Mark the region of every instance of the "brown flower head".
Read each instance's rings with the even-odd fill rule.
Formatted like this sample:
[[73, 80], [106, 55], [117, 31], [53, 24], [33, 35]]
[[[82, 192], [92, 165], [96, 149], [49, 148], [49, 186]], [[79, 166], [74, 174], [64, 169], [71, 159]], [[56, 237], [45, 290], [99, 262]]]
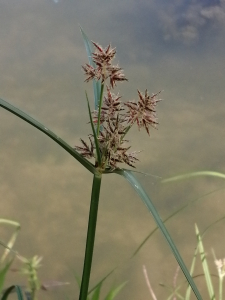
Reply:
[[[124, 163], [130, 166], [135, 168], [134, 163], [138, 162], [137, 154], [141, 151], [136, 151], [128, 153], [130, 146], [125, 145], [128, 141], [124, 139], [126, 131], [126, 127], [122, 125], [118, 114], [116, 120], [112, 120], [108, 119], [103, 126], [103, 130], [99, 134], [98, 139], [99, 143], [99, 147], [101, 155], [101, 165], [97, 167], [102, 170], [105, 170], [106, 166], [112, 170], [118, 168], [118, 163]], [[75, 149], [80, 152], [83, 157], [90, 158], [95, 157], [94, 151], [95, 147], [93, 140], [93, 136], [89, 136], [90, 146], [85, 142], [81, 138], [82, 146], [76, 146]]]
[[88, 64], [82, 67], [85, 72], [85, 74], [87, 77], [85, 81], [88, 82], [93, 79], [100, 80], [100, 78], [103, 84], [105, 82], [107, 78], [109, 78], [111, 87], [114, 88], [116, 84], [116, 81], [127, 81], [127, 80], [124, 75], [122, 69], [118, 66], [119, 65], [115, 66], [112, 65], [112, 61], [115, 56], [116, 52], [115, 48], [111, 48], [111, 46], [110, 45], [104, 49], [99, 45], [94, 42], [92, 42], [96, 49], [92, 56], [93, 62], [94, 62], [96, 66], [95, 67]]
[[102, 153], [103, 158], [102, 162], [104, 166], [109, 166], [112, 170], [118, 167], [116, 163], [125, 163], [131, 167], [135, 167], [133, 164], [138, 160], [136, 156], [138, 152], [127, 153], [131, 146], [126, 147], [125, 144], [128, 140], [124, 140], [124, 136], [126, 132], [126, 127], [122, 125], [122, 123], [118, 115], [116, 120], [108, 120], [105, 127], [103, 125], [104, 130], [100, 132], [99, 139], [100, 148]]
[[[104, 96], [102, 108], [101, 109], [100, 124], [108, 120], [116, 120], [117, 116], [117, 115], [120, 111], [124, 110], [124, 108], [121, 101], [120, 100], [121, 97], [112, 93], [109, 87], [107, 85], [107, 94]], [[93, 113], [93, 122], [96, 123], [97, 123], [98, 119], [98, 110], [95, 110]]]
[[82, 139], [80, 139], [82, 143], [82, 146], [74, 146], [75, 150], [79, 151], [83, 157], [90, 158], [94, 157], [94, 144], [90, 136], [89, 135], [90, 146], [88, 146], [88, 144]]
[[108, 47], [104, 49], [99, 45], [96, 43], [92, 41], [92, 42], [96, 48], [95, 54], [94, 52], [93, 55], [93, 61], [97, 64], [95, 65], [101, 66], [104, 64], [110, 66], [112, 61], [115, 56], [116, 52], [116, 48], [111, 48], [111, 47], [110, 43]]
[[158, 99], [157, 97], [159, 93], [150, 96], [149, 97], [147, 89], [143, 95], [138, 89], [138, 94], [139, 98], [138, 102], [130, 101], [129, 101], [123, 104], [128, 107], [128, 111], [125, 116], [125, 120], [132, 125], [132, 124], [137, 123], [139, 129], [142, 127], [144, 127], [149, 135], [149, 126], [151, 126], [155, 128], [158, 123], [156, 117], [156, 104], [162, 99]]

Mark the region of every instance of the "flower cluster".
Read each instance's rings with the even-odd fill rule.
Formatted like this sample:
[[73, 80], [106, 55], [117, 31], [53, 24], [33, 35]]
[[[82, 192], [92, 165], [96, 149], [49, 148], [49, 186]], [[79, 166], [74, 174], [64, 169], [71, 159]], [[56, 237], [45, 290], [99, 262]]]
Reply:
[[94, 63], [95, 63], [96, 67], [91, 66], [90, 64], [86, 64], [85, 66], [82, 66], [83, 70], [84, 70], [87, 77], [85, 81], [87, 82], [93, 79], [99, 80], [103, 83], [105, 82], [107, 78], [109, 78], [111, 87], [114, 88], [116, 84], [115, 85], [116, 81], [127, 81], [127, 80], [124, 75], [121, 68], [118, 65], [114, 66], [112, 65], [112, 61], [115, 56], [116, 52], [115, 48], [112, 49], [110, 45], [105, 49], [93, 42], [94, 46], [95, 46], [96, 50], [92, 57]]
[[[87, 82], [93, 79], [100, 80], [103, 88], [108, 78], [110, 84], [106, 86], [107, 90], [100, 107], [92, 113], [92, 120], [94, 124], [100, 123], [100, 129], [99, 133], [97, 132], [98, 147], [101, 155], [101, 165], [95, 165], [103, 171], [107, 168], [113, 170], [118, 168], [118, 163], [124, 163], [134, 168], [134, 163], [138, 161], [137, 154], [141, 151], [127, 152], [132, 146], [127, 146], [128, 140], [124, 140], [126, 135], [133, 124], [137, 124], [139, 129], [143, 127], [150, 136], [149, 129], [151, 125], [154, 129], [158, 123], [156, 117], [156, 107], [158, 100], [158, 94], [149, 95], [147, 90], [142, 94], [138, 89], [138, 101], [129, 101], [125, 103], [121, 103], [121, 96], [113, 94], [112, 90], [115, 86], [117, 81], [127, 81], [120, 67], [111, 65], [117, 51], [109, 45], [106, 49], [93, 42], [96, 49], [92, 56], [95, 66], [87, 64], [82, 68], [85, 72]], [[76, 146], [75, 149], [81, 153], [81, 155], [87, 158], [95, 158], [96, 162], [96, 147], [93, 135], [89, 135], [90, 146], [82, 138], [81, 140], [82, 146]]]
[[128, 107], [128, 111], [126, 115], [126, 121], [131, 124], [137, 123], [139, 129], [142, 127], [144, 127], [149, 135], [150, 135], [149, 130], [149, 126], [151, 126], [155, 128], [158, 123], [156, 117], [156, 104], [161, 100], [157, 98], [157, 97], [159, 93], [149, 96], [147, 91], [146, 89], [144, 94], [142, 94], [138, 89], [138, 94], [139, 98], [138, 102], [130, 101], [124, 104]]

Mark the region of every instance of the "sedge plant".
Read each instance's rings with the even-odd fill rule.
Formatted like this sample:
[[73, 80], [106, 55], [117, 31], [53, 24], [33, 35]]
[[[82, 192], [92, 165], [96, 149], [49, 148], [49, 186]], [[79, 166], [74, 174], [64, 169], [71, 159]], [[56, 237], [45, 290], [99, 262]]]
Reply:
[[202, 299], [200, 294], [171, 237], [159, 215], [153, 203], [131, 170], [122, 167], [125, 163], [130, 168], [134, 168], [138, 160], [138, 155], [139, 151], [130, 151], [130, 147], [127, 136], [132, 126], [137, 125], [139, 129], [144, 129], [149, 136], [151, 127], [155, 128], [158, 123], [156, 116], [156, 107], [159, 101], [159, 93], [150, 95], [147, 89], [143, 92], [138, 89], [136, 101], [128, 101], [123, 103], [120, 96], [114, 92], [115, 86], [119, 83], [127, 81], [122, 69], [118, 64], [114, 66], [113, 61], [117, 50], [109, 45], [105, 48], [94, 42], [90, 41], [82, 29], [81, 30], [89, 61], [83, 67], [86, 82], [92, 81], [94, 93], [94, 109], [91, 109], [87, 92], [85, 97], [87, 102], [87, 109], [91, 131], [87, 142], [81, 138], [81, 144], [74, 147], [69, 145], [57, 135], [48, 128], [24, 112], [0, 98], [0, 106], [27, 122], [48, 136], [63, 148], [88, 170], [93, 174], [93, 179], [88, 224], [87, 234], [82, 277], [79, 298], [79, 300], [87, 300], [88, 294], [97, 221], [98, 209], [102, 179], [106, 175], [108, 176], [113, 173], [124, 177], [139, 196], [147, 207], [170, 247], [180, 267], [188, 281], [197, 299]]

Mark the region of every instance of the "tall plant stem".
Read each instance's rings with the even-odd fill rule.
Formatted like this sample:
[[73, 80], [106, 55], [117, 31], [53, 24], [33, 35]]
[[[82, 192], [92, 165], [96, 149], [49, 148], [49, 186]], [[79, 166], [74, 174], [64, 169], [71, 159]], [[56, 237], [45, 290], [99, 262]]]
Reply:
[[97, 137], [99, 136], [100, 126], [101, 113], [102, 105], [103, 93], [104, 89], [104, 85], [102, 82], [101, 87], [100, 96], [98, 110], [98, 118], [97, 125], [97, 129], [96, 134], [97, 132]]
[[91, 201], [89, 215], [88, 227], [86, 243], [85, 256], [84, 261], [83, 272], [80, 291], [79, 300], [86, 300], [88, 295], [89, 280], [90, 278], [91, 269], [93, 253], [95, 237], [97, 218], [99, 200], [102, 174], [94, 174], [92, 189]]

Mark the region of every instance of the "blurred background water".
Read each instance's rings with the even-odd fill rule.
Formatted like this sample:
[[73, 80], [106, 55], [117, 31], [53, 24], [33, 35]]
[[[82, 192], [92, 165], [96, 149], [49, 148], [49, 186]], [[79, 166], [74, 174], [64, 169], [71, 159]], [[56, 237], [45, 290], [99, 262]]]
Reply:
[[[96, 0], [0, 0], [0, 97], [8, 101], [32, 115], [73, 146], [79, 144], [79, 137], [85, 138], [90, 132], [85, 96], [85, 89], [92, 96], [92, 85], [84, 83], [84, 76], [80, 66], [88, 61], [79, 28], [79, 23], [90, 38], [104, 47], [110, 44], [117, 49], [116, 60], [124, 70], [128, 83], [118, 84], [117, 90], [125, 101], [137, 98], [137, 89], [143, 91], [147, 88], [151, 94], [163, 90], [161, 96], [164, 100], [158, 106], [159, 130], [152, 129], [150, 139], [145, 132], [133, 129], [129, 136], [133, 150], [143, 150], [139, 156], [138, 170], [155, 176], [137, 175], [151, 197], [163, 219], [180, 206], [204, 194], [224, 186], [222, 179], [206, 178], [197, 178], [171, 184], [162, 184], [157, 176], [164, 178], [187, 172], [203, 170], [225, 171], [224, 163], [225, 65], [225, 1], [175, 0], [169, 1], [139, 0], [108, 1]], [[47, 137], [21, 120], [0, 108], [1, 127], [0, 134], [1, 217], [17, 220], [23, 226], [14, 248], [22, 255], [30, 257], [36, 254], [44, 257], [40, 275], [42, 281], [50, 280], [69, 281], [72, 285], [39, 294], [41, 299], [72, 299], [79, 299], [73, 272], [81, 277], [92, 176], [61, 148]], [[156, 233], [133, 259], [128, 259], [155, 226], [151, 216], [141, 201], [125, 181], [114, 174], [103, 177], [91, 286], [95, 284], [113, 268], [118, 267], [105, 286], [104, 293], [111, 285], [129, 281], [117, 299], [151, 300], [141, 268], [146, 265], [152, 285], [159, 300], [165, 298], [169, 291], [159, 286], [160, 281], [171, 286], [177, 265], [160, 233]], [[225, 190], [221, 190], [202, 199], [172, 219], [167, 225], [186, 263], [190, 266], [196, 243], [193, 223], [197, 223], [202, 231], [208, 225], [223, 216]], [[205, 245], [213, 272], [216, 273], [211, 252], [213, 247], [218, 257], [224, 257], [224, 223], [220, 222], [205, 238]], [[26, 284], [18, 274], [10, 273], [7, 280], [8, 284], [16, 283]], [[204, 300], [206, 293], [204, 285], [198, 280]], [[1, 236], [5, 238], [11, 233], [1, 228]], [[184, 280], [180, 271], [179, 280]]]

